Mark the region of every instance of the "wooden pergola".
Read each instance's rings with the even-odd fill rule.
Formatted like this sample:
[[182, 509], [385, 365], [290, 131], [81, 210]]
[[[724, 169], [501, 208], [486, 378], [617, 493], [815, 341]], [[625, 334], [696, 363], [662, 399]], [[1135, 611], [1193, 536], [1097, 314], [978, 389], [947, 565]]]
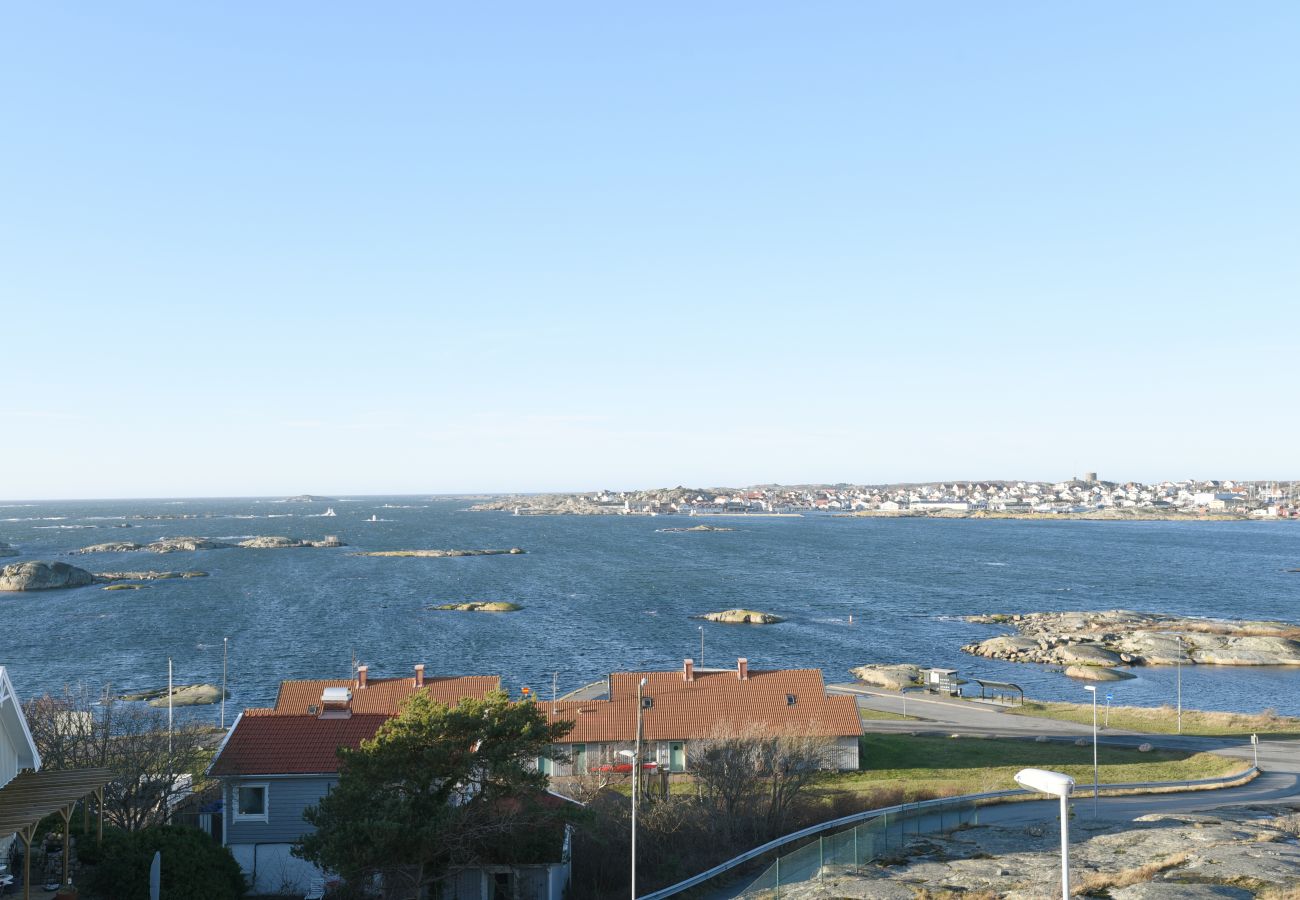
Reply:
[[30, 900], [32, 846], [37, 826], [47, 816], [58, 812], [63, 820], [63, 863], [62, 885], [69, 882], [70, 820], [77, 802], [92, 795], [96, 797], [98, 809], [97, 843], [103, 841], [103, 787], [116, 776], [111, 770], [102, 768], [87, 769], [23, 772], [0, 788], [0, 836], [16, 832], [25, 844], [23, 883], [23, 898]]

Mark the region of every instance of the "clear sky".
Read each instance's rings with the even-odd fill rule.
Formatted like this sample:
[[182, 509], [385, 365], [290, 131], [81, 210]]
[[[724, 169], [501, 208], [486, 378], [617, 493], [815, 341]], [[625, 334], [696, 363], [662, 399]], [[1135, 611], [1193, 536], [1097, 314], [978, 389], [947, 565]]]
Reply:
[[1300, 6], [1292, 2], [740, 3], [8, 3], [0, 24], [0, 498], [492, 491], [782, 482], [1064, 477], [1094, 469], [1105, 478], [1296, 478], [1300, 434]]

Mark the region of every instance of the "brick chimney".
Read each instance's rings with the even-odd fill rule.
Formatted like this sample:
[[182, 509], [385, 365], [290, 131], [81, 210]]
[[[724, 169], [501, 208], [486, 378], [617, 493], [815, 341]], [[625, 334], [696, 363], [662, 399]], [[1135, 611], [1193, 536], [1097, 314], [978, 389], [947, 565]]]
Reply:
[[425, 667], [424, 664], [416, 664], [414, 667], [414, 683], [416, 688], [422, 688], [425, 683], [424, 671]]
[[691, 682], [694, 680], [694, 660], [689, 658], [684, 660], [684, 665], [683, 669], [684, 681]]
[[747, 658], [738, 658], [738, 666], [737, 668], [739, 680], [744, 681], [749, 679], [749, 673], [748, 662]]
[[368, 666], [363, 664], [357, 667], [357, 683], [358, 689], [365, 689], [367, 685]]

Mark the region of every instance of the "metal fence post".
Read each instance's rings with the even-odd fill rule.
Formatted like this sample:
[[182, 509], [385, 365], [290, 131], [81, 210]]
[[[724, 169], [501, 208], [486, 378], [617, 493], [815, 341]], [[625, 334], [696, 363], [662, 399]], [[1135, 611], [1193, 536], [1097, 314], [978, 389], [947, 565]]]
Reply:
[[780, 896], [780, 855], [778, 854], [775, 863], [775, 896], [776, 900], [779, 900]]
[[860, 863], [858, 841], [858, 831], [861, 826], [858, 826], [853, 829], [854, 843], [853, 855], [854, 865], [854, 871], [856, 872], [860, 871]]

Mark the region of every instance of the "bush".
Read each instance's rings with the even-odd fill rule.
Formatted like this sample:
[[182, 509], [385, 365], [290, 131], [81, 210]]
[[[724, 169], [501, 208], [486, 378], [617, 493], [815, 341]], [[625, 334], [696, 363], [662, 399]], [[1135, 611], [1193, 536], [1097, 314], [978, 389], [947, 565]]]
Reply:
[[227, 849], [214, 842], [209, 835], [197, 829], [179, 826], [158, 826], [130, 833], [114, 830], [105, 832], [101, 860], [87, 886], [88, 895], [106, 900], [132, 900], [148, 896], [149, 870], [155, 852], [161, 852], [161, 900], [239, 900], [245, 893], [244, 879], [238, 865]]

